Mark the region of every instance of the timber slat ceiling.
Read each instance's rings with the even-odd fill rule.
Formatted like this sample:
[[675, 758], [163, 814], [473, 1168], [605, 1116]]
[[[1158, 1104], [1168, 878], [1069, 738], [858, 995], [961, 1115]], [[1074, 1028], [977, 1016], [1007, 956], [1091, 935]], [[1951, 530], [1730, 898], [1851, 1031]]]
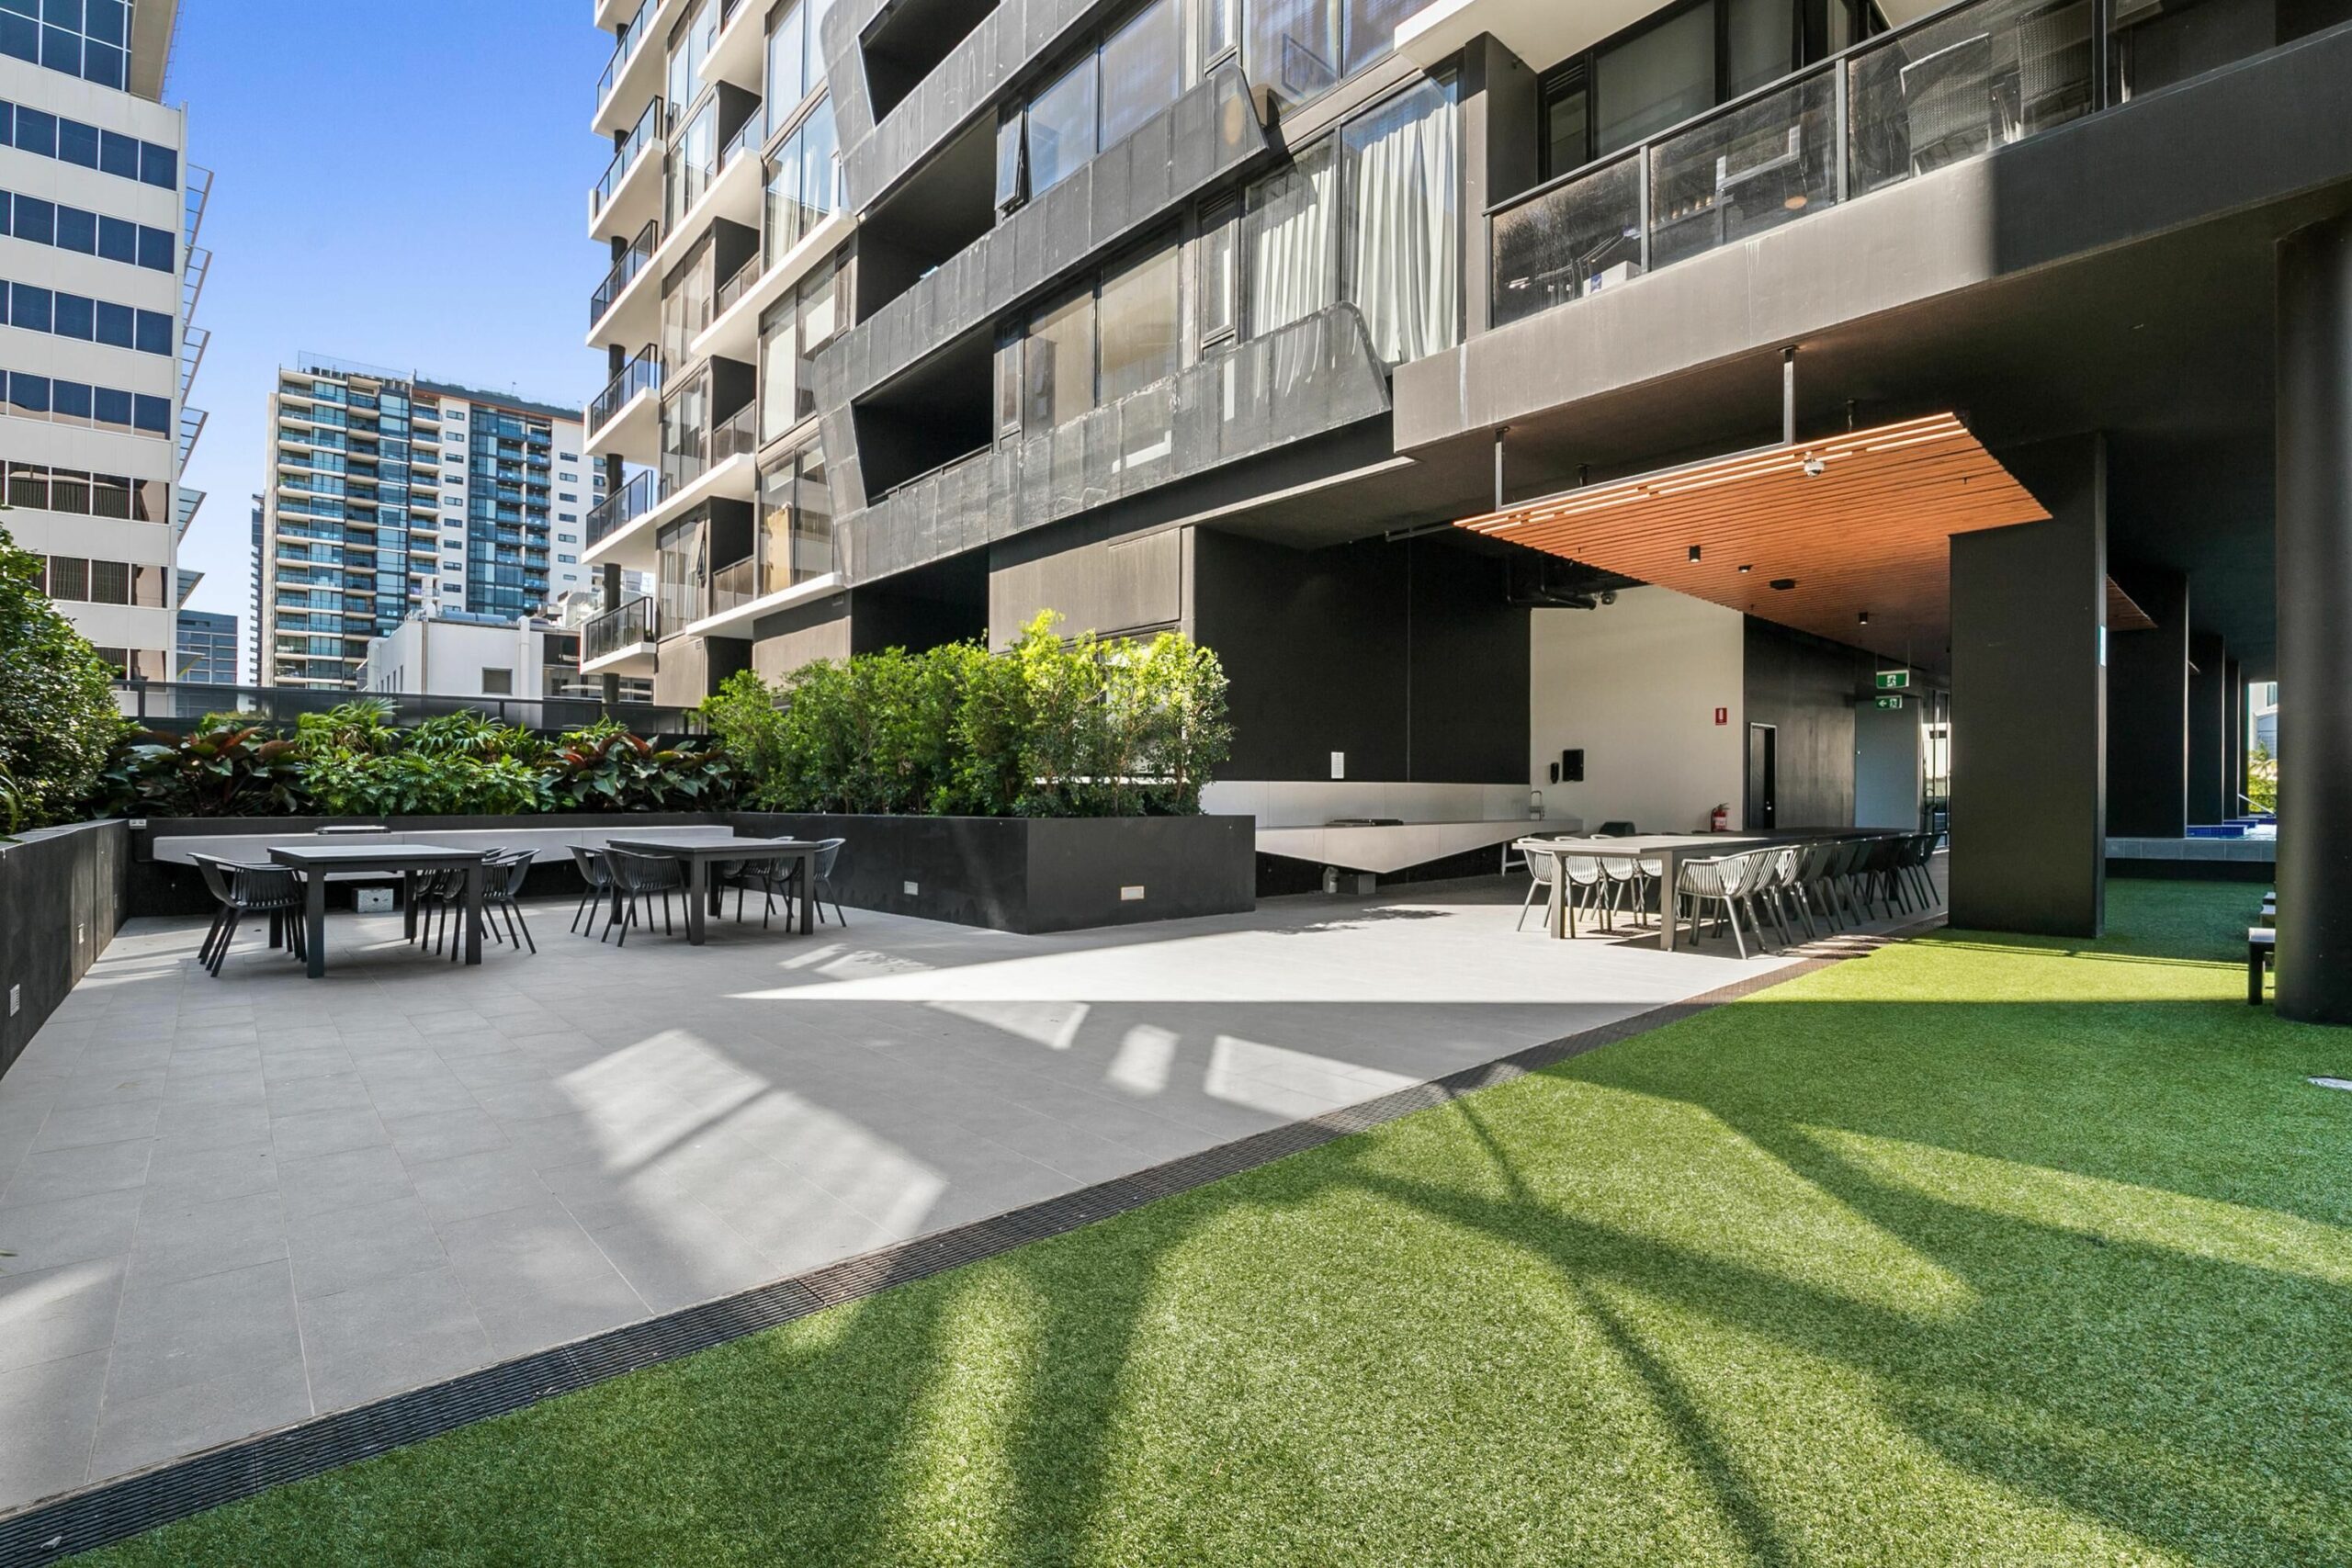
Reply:
[[1957, 534], [2046, 519], [2050, 514], [1951, 413], [1943, 413], [1788, 446], [1777, 446], [1549, 496], [1459, 523], [1459, 526], [1669, 589], [1829, 638], [1909, 660], [1939, 662], [1950, 636], [1949, 537]]
[[2107, 604], [2107, 624], [2110, 633], [2155, 629], [2157, 624], [2110, 576], [2106, 582]]

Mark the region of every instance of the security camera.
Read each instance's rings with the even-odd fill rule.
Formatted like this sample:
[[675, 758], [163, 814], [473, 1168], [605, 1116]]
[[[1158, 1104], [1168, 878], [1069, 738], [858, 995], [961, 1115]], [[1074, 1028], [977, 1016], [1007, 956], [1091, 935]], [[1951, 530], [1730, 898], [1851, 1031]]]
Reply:
[[1804, 460], [1802, 469], [1805, 476], [1815, 478], [1821, 477], [1826, 471], [1826, 462], [1818, 457], [1811, 457]]
[[1603, 591], [1600, 597], [1600, 603], [1604, 605], [1613, 605], [1617, 600], [1617, 594], [1615, 591]]

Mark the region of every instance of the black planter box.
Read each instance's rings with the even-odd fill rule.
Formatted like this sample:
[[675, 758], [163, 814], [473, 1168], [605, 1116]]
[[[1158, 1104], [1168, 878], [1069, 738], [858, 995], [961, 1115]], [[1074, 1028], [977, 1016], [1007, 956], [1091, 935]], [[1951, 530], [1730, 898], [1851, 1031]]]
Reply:
[[1142, 817], [1090, 818], [990, 818], [737, 812], [727, 818], [747, 835], [845, 840], [831, 881], [842, 905], [1017, 932], [1047, 932], [1245, 911], [1255, 906], [1254, 818], [1247, 816]]
[[[129, 914], [209, 915], [213, 904], [195, 867], [153, 860], [154, 837], [268, 834], [301, 837], [322, 826], [379, 824], [404, 832], [549, 829], [657, 829], [666, 827], [728, 825], [742, 835], [845, 840], [831, 884], [842, 906], [1018, 932], [1055, 931], [1250, 910], [1255, 903], [1254, 818], [1243, 815], [1044, 819], [728, 812], [646, 812], [459, 817], [147, 818], [130, 834]], [[568, 857], [542, 857], [530, 874], [526, 893], [548, 896], [576, 894], [581, 886]]]

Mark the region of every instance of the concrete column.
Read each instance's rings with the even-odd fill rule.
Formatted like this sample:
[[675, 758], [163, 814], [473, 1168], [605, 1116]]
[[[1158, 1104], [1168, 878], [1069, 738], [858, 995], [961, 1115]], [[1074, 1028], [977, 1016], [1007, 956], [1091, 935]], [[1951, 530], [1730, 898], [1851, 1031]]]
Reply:
[[2276, 598], [2279, 686], [2277, 1009], [2280, 1016], [2311, 1022], [2352, 1023], [2352, 218], [2340, 217], [2300, 231], [2280, 243], [2278, 260]]
[[2185, 574], [2162, 569], [2126, 569], [2118, 565], [2109, 575], [2156, 624], [2154, 629], [2109, 634], [2108, 831], [2118, 838], [2179, 838], [2185, 835], [2188, 815], [2188, 587]]
[[2226, 646], [2217, 634], [2191, 633], [2188, 738], [2188, 816], [2191, 824], [2213, 824], [2227, 817], [2224, 742], [2226, 728]]
[[1952, 925], [1972, 929], [2086, 937], [2103, 931], [2108, 688], [2103, 659], [2106, 565], [2106, 449], [2102, 436], [2049, 441], [1998, 456], [2053, 515], [2046, 522], [1960, 535], [1951, 539], [1952, 679], [1952, 779], [1950, 902]]
[[[600, 609], [609, 612], [619, 607], [622, 594], [621, 569], [616, 564], [608, 562], [600, 567]], [[620, 698], [620, 682], [617, 674], [606, 673], [601, 677], [602, 699], [606, 705], [616, 705]], [[612, 468], [617, 471], [618, 458], [610, 459]]]

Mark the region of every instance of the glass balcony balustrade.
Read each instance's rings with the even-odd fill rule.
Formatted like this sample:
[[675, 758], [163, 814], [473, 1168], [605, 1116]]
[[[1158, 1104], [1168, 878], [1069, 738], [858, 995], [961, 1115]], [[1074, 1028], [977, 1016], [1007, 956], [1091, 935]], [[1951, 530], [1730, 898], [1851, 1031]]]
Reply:
[[658, 476], [649, 469], [635, 476], [591, 509], [586, 520], [587, 542], [591, 547], [657, 505], [660, 499]]
[[639, 595], [586, 622], [582, 630], [582, 659], [586, 663], [637, 645], [652, 643], [655, 639], [655, 618], [652, 600]]
[[660, 224], [658, 218], [650, 220], [591, 296], [589, 319], [592, 328], [605, 318], [620, 296], [642, 271], [659, 246]]
[[2129, 0], [1974, 0], [1874, 38], [1633, 147], [1555, 180], [1489, 211], [1493, 325], [1501, 326], [1629, 282], [1644, 274], [1761, 234], [1845, 200], [1916, 179], [1954, 163], [2026, 140], [2129, 98], [2131, 51], [2111, 48], [2102, 78], [2098, 39], [2114, 32]]
[[589, 433], [599, 432], [638, 394], [658, 389], [662, 380], [662, 368], [655, 346], [649, 344], [630, 359], [588, 406], [585, 423]]
[[591, 193], [591, 219], [602, 213], [639, 160], [659, 142], [662, 133], [664, 100], [657, 94], [647, 105], [639, 118], [617, 148], [608, 167]]

